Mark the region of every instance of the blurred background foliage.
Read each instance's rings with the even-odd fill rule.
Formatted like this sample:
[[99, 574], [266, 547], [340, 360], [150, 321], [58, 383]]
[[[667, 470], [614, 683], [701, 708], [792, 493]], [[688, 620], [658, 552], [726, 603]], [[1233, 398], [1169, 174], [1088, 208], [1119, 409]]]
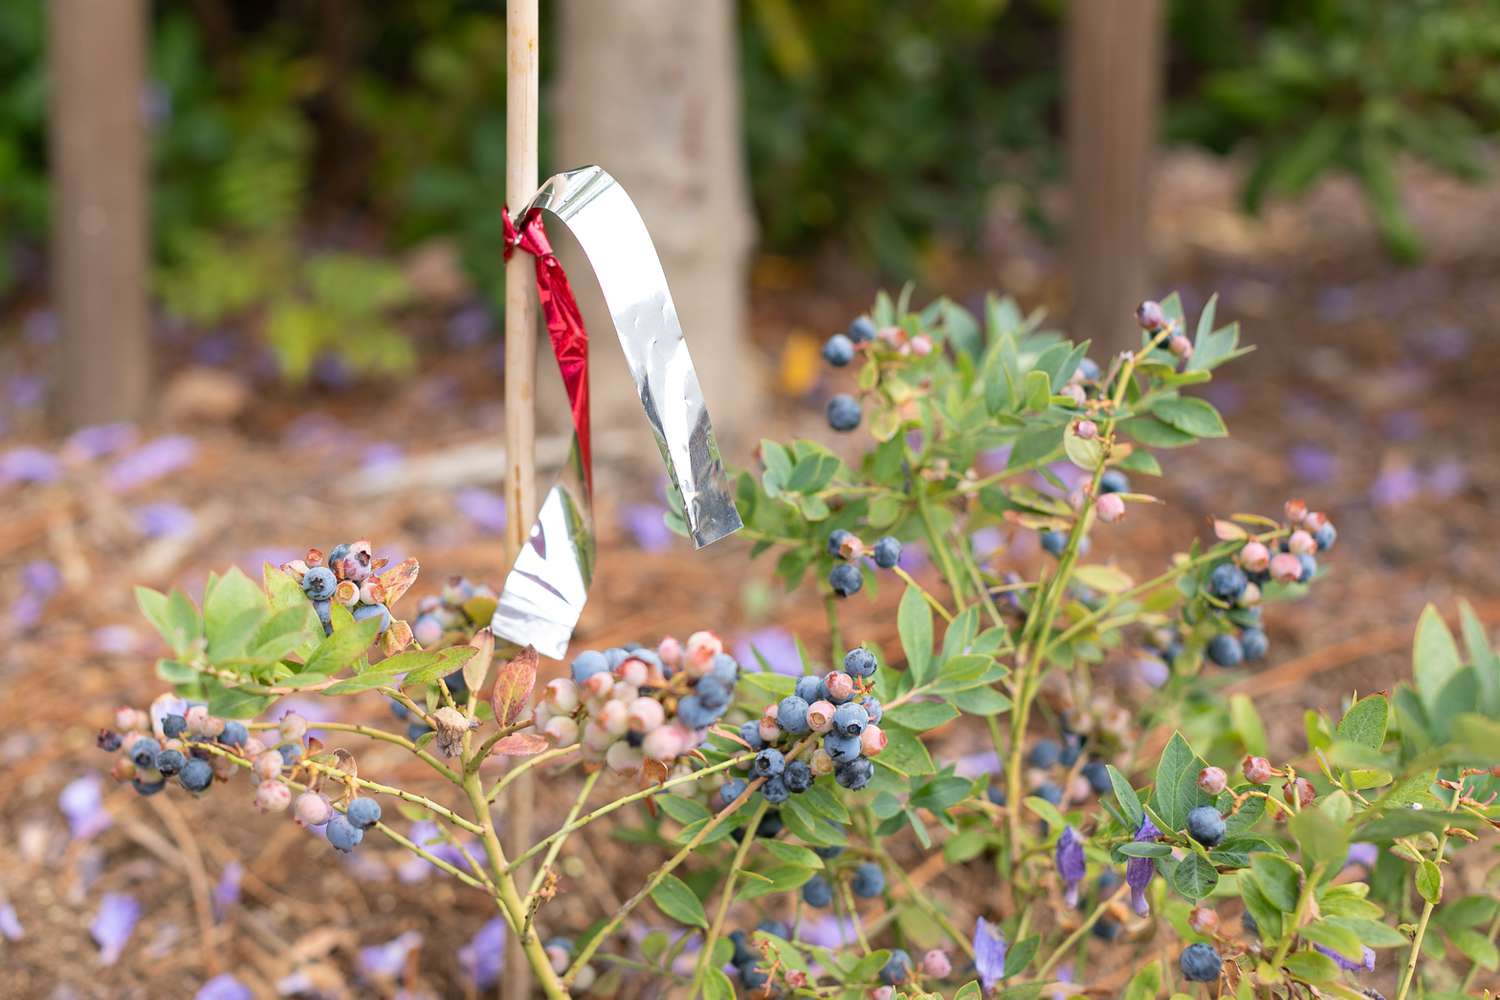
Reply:
[[[201, 326], [256, 323], [289, 376], [304, 376], [340, 326], [355, 321], [368, 332], [348, 362], [365, 371], [399, 368], [411, 358], [391, 319], [412, 297], [391, 254], [437, 235], [452, 238], [480, 294], [496, 305], [501, 295], [504, 114], [504, 27], [490, 2], [419, 0], [375, 7], [349, 2], [201, 0], [190, 5], [155, 4], [148, 116], [152, 124], [157, 287], [167, 312]], [[825, 0], [742, 0], [743, 125], [763, 250], [795, 257], [837, 251], [889, 277], [919, 272], [923, 250], [937, 242], [972, 249], [989, 195], [999, 184], [1034, 193], [1060, 173], [1061, 0]], [[1269, 195], [1295, 195], [1329, 172], [1346, 172], [1359, 180], [1392, 253], [1414, 259], [1421, 247], [1401, 207], [1394, 163], [1409, 153], [1465, 178], [1482, 173], [1481, 143], [1500, 127], [1500, 10], [1496, 0], [1169, 0], [1166, 138], [1248, 158], [1245, 204], [1252, 211]], [[43, 5], [0, 4], [0, 294], [13, 294], [35, 281], [47, 215]], [[1046, 227], [1035, 198], [1031, 217]]]

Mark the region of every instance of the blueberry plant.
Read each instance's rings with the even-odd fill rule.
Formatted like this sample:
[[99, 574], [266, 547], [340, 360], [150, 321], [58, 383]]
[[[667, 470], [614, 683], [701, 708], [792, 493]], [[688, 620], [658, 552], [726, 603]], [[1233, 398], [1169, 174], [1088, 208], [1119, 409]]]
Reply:
[[[1131, 481], [1161, 473], [1152, 452], [1226, 434], [1214, 407], [1188, 390], [1242, 351], [1235, 326], [1216, 328], [1211, 302], [1190, 336], [1177, 298], [1141, 306], [1139, 348], [1099, 363], [1004, 300], [990, 300], [982, 323], [946, 300], [913, 314], [903, 295], [829, 340], [824, 357], [855, 383], [827, 406], [832, 429], [871, 438], [856, 463], [813, 441], [761, 444], [761, 470], [738, 474], [738, 500], [757, 553], [775, 551], [785, 584], [819, 589], [829, 629], [793, 674], [734, 660], [714, 633], [575, 654], [563, 675], [541, 681], [535, 651], [498, 649], [487, 628], [497, 595], [458, 578], [419, 602], [410, 625], [395, 610], [419, 577], [414, 560], [388, 567], [363, 540], [265, 570], [259, 585], [237, 571], [209, 579], [202, 602], [141, 589], [138, 602], [171, 650], [156, 671], [175, 687], [145, 710], [124, 708], [98, 742], [119, 755], [114, 774], [148, 796], [172, 783], [197, 796], [247, 770], [254, 806], [290, 815], [344, 854], [382, 836], [494, 900], [547, 997], [616, 994], [625, 977], [643, 977], [672, 995], [775, 997], [1371, 997], [1382, 974], [1400, 999], [1462, 997], [1496, 973], [1497, 865], [1456, 853], [1497, 826], [1500, 661], [1466, 608], [1461, 647], [1434, 609], [1418, 623], [1412, 683], [1350, 699], [1337, 720], [1309, 710], [1302, 754], [1272, 761], [1263, 724], [1248, 698], [1212, 696], [1222, 679], [1269, 654], [1261, 607], [1303, 596], [1338, 536], [1327, 516], [1290, 500], [1278, 517], [1227, 515], [1146, 581], [1086, 558], [1092, 536], [1155, 501]], [[567, 886], [560, 860], [572, 834], [601, 821], [651, 859], [630, 895], [588, 926], [564, 926], [550, 904]], [[518, 775], [542, 766], [579, 770], [563, 822], [511, 857], [496, 834], [496, 807]], [[843, 608], [894, 578], [905, 589], [896, 614], [901, 653], [844, 641]], [[288, 694], [382, 698], [394, 723], [309, 722], [276, 703]], [[398, 746], [425, 764], [433, 787], [395, 787], [360, 772], [361, 741]], [[923, 858], [960, 872], [974, 887], [963, 923], [923, 888]], [[961, 770], [941, 754], [971, 736], [993, 745], [992, 765]], [[1108, 682], [1124, 663], [1144, 669], [1146, 696]], [[634, 935], [648, 900], [669, 925]], [[996, 528], [1013, 546], [988, 552], [975, 540]], [[920, 549], [941, 583], [908, 569]], [[811, 930], [826, 915], [840, 928], [833, 936]]]

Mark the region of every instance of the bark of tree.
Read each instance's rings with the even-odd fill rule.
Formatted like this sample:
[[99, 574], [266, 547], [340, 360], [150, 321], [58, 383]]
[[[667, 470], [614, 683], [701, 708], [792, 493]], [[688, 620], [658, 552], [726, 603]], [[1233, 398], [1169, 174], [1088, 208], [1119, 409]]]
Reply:
[[1069, 232], [1071, 333], [1112, 351], [1135, 346], [1131, 314], [1148, 289], [1146, 229], [1151, 161], [1156, 149], [1162, 68], [1163, 15], [1160, 0], [1071, 0], [1068, 6], [1066, 32], [1066, 135], [1071, 193]]
[[[553, 166], [559, 170], [597, 162], [621, 181], [640, 209], [659, 251], [722, 450], [741, 457], [754, 441], [753, 426], [763, 389], [747, 339], [748, 257], [753, 237], [741, 134], [736, 12], [733, 0], [633, 0], [629, 3], [563, 0], [559, 4], [558, 73], [552, 99]], [[593, 411], [598, 426], [640, 426], [642, 451], [653, 451], [633, 385], [618, 354], [602, 302], [572, 246], [564, 252], [594, 338]], [[549, 387], [545, 399], [562, 395]]]
[[53, 199], [52, 248], [53, 295], [62, 330], [57, 375], [59, 417], [72, 426], [139, 417], [145, 407], [150, 379], [150, 325], [147, 295], [149, 256], [147, 205], [147, 153], [143, 104], [146, 19], [145, 0], [49, 0], [50, 145]]

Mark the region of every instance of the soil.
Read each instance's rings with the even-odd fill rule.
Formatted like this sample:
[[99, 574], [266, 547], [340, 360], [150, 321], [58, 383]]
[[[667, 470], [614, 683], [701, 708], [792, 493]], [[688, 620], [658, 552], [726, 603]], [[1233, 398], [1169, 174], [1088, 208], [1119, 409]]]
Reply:
[[[436, 872], [416, 882], [398, 875], [405, 855], [368, 841], [347, 864], [285, 818], [254, 814], [244, 779], [195, 801], [176, 791], [145, 799], [103, 777], [109, 829], [74, 840], [57, 804], [66, 783], [109, 767], [93, 736], [121, 704], [143, 705], [162, 689], [150, 670], [155, 648], [133, 609], [133, 585], [185, 586], [233, 562], [250, 568], [358, 534], [442, 572], [499, 582], [500, 537], [455, 511], [456, 498], [482, 509], [498, 486], [498, 463], [400, 466], [398, 488], [364, 487], [360, 470], [479, 448], [501, 439], [498, 387], [486, 368], [495, 345], [428, 351], [421, 376], [404, 385], [341, 393], [255, 388], [230, 420], [197, 419], [208, 404], [183, 405], [187, 427], [152, 426], [141, 434], [188, 433], [197, 449], [186, 466], [123, 493], [109, 484], [109, 462], [79, 462], [54, 486], [0, 487], [0, 603], [18, 600], [27, 563], [50, 560], [63, 579], [34, 628], [16, 627], [0, 658], [0, 838], [0, 906], [12, 905], [24, 936], [0, 943], [7, 997], [191, 996], [210, 976], [229, 971], [265, 998], [295, 978], [325, 996], [474, 996], [456, 953], [493, 914], [484, 898]], [[1330, 513], [1341, 533], [1331, 572], [1306, 602], [1274, 610], [1269, 662], [1228, 682], [1254, 697], [1280, 754], [1300, 752], [1303, 708], [1335, 709], [1352, 692], [1385, 689], [1407, 674], [1410, 629], [1427, 602], [1450, 614], [1467, 598], [1489, 625], [1500, 621], [1500, 564], [1494, 557], [1500, 499], [1500, 342], [1496, 247], [1475, 238], [1475, 219], [1495, 210], [1500, 194], [1413, 174], [1412, 198], [1431, 241], [1429, 263], [1403, 269], [1383, 257], [1360, 206], [1338, 183], [1256, 221], [1233, 212], [1232, 171], [1187, 155], [1164, 162], [1151, 239], [1163, 288], [1181, 288], [1191, 314], [1218, 288], [1220, 317], [1237, 318], [1257, 349], [1211, 388], [1234, 437], [1163, 458], [1162, 507], [1136, 510], [1098, 552], [1138, 575], [1156, 570], [1216, 513], [1277, 510], [1290, 494]], [[696, 554], [680, 539], [650, 551], [623, 524], [628, 501], [651, 501], [655, 481], [605, 448], [599, 462], [601, 562], [578, 642], [593, 647], [710, 627], [734, 640], [775, 622], [818, 647], [827, 639], [821, 606], [780, 590], [766, 561], [747, 561], [748, 545], [731, 540]], [[822, 436], [820, 387], [800, 385], [789, 357], [864, 305], [867, 287], [837, 266], [813, 280], [779, 261], [759, 268], [754, 337], [800, 394], [776, 398], [764, 436]], [[546, 932], [577, 932], [634, 890], [643, 850], [593, 827], [569, 843], [559, 896], [543, 912]], [[1029, 306], [1061, 300], [1056, 254], [996, 209], [984, 264], [955, 257], [933, 266], [954, 298], [1006, 284]], [[923, 889], [965, 928], [999, 901], [983, 864], [956, 871], [900, 842]], [[88, 927], [105, 892], [133, 894], [143, 914], [120, 960], [105, 967]], [[851, 604], [845, 632], [895, 651], [894, 586]], [[361, 978], [359, 950], [414, 930], [422, 940], [390, 978]], [[185, 535], [147, 539], [136, 526], [142, 505], [170, 502], [191, 510], [196, 527]], [[538, 785], [536, 827], [554, 828], [572, 800], [573, 776], [547, 774]], [[399, 754], [358, 746], [362, 773], [415, 778]], [[982, 730], [960, 729], [940, 736], [940, 755], [954, 758], [986, 745]], [[239, 897], [216, 919], [212, 897], [231, 864], [244, 865]], [[631, 978], [601, 983], [600, 995], [666, 996], [666, 986]], [[23, 414], [12, 422], [14, 442], [58, 449]], [[381, 698], [355, 698], [350, 717], [387, 719]], [[33, 364], [43, 349], [14, 347], [9, 356]], [[1389, 980], [1390, 952], [1373, 982]]]

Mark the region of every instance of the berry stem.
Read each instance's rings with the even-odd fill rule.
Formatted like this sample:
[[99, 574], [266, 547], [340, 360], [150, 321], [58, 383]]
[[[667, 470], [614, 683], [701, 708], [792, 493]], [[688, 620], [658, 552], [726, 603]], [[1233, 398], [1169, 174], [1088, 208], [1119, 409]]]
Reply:
[[[460, 782], [459, 775], [427, 751], [401, 735], [376, 727], [358, 724], [319, 721], [313, 728], [331, 731], [347, 732], [402, 747], [421, 759], [448, 780], [456, 785]], [[252, 728], [276, 729], [273, 724], [262, 727], [257, 726]]]
[[[536, 896], [546, 877], [546, 873], [554, 863], [567, 838], [562, 832], [576, 819], [603, 771], [599, 769], [592, 772], [586, 777], [571, 809], [557, 835], [551, 838], [552, 842], [545, 857], [539, 866], [528, 888], [525, 900], [529, 912]], [[527, 861], [527, 855], [522, 854], [512, 865], [510, 871], [515, 871]]]
[[974, 956], [972, 943], [952, 922], [913, 882], [903, 866], [898, 863], [877, 838], [871, 838], [872, 850], [882, 862], [885, 869], [895, 873], [907, 898], [939, 925], [944, 931], [972, 960]]
[[[538, 765], [575, 752], [580, 748], [576, 743], [570, 746], [555, 748], [537, 754], [522, 761], [500, 778], [487, 794], [486, 799], [492, 802], [516, 779]], [[471, 776], [477, 776], [476, 770]]]
[[840, 897], [848, 918], [855, 931], [856, 938], [864, 954], [869, 955], [872, 949], [859, 915], [848, 879], [836, 879], [840, 892]]
[[938, 599], [927, 590], [905, 570], [899, 566], [895, 566], [892, 571], [895, 575], [906, 583], [910, 587], [914, 588], [945, 621], [951, 624], [954, 617]]
[[[1395, 1000], [1405, 1000], [1415, 978], [1425, 933], [1436, 904], [1432, 901], [1424, 901], [1424, 906], [1413, 938], [1410, 952], [1404, 968], [1400, 984]], [[1436, 864], [1441, 864], [1449, 837], [1446, 828], [1438, 843], [1434, 856]], [[1454, 792], [1449, 811], [1456, 809], [1462, 796], [1463, 784], [1461, 780]]]
[[716, 943], [720, 939], [739, 873], [756, 838], [752, 835], [770, 805], [763, 796], [746, 825], [746, 830], [752, 832], [742, 838], [736, 850], [724, 882], [715, 916], [708, 931], [695, 966], [689, 996], [698, 996], [703, 976], [712, 956]]
[[1323, 876], [1324, 867], [1321, 863], [1315, 865], [1304, 880], [1298, 900], [1289, 922], [1283, 924], [1283, 936], [1271, 962], [1273, 969], [1281, 969], [1284, 961], [1314, 899], [1317, 885]]
[[1103, 916], [1110, 905], [1128, 889], [1122, 882], [1108, 897], [1102, 899], [1081, 925], [1066, 937], [1038, 967], [1036, 974], [1038, 981], [1045, 981], [1050, 971], [1064, 956]]
[[[466, 771], [476, 772], [485, 759], [487, 759], [493, 748], [500, 740], [521, 730], [531, 727], [532, 722], [529, 716], [525, 719], [499, 728], [482, 742], [476, 751], [469, 755]], [[468, 716], [472, 718], [473, 714], [471, 706]]]

